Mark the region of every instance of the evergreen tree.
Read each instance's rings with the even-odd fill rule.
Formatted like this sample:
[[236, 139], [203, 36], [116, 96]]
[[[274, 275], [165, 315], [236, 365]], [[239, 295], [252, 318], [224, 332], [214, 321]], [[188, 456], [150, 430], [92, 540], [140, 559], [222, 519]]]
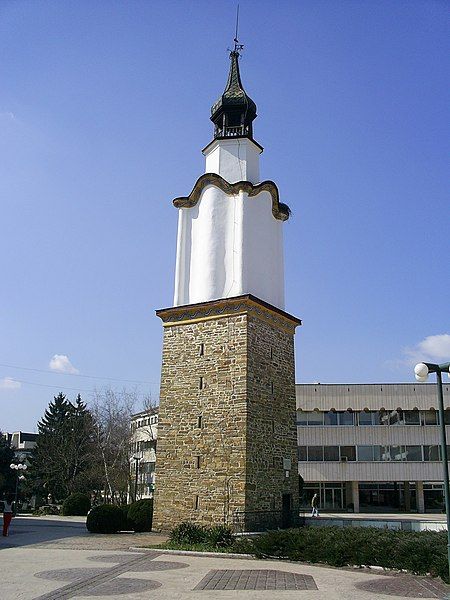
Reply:
[[49, 405], [38, 425], [38, 440], [32, 455], [31, 471], [36, 492], [40, 492], [45, 497], [50, 493], [54, 501], [61, 500], [76, 491], [89, 492], [90, 488], [89, 474], [94, 457], [93, 440], [93, 423], [91, 414], [79, 395], [74, 404], [67, 400], [65, 394], [59, 393]]
[[10, 467], [10, 465], [13, 461], [15, 452], [8, 439], [7, 439], [0, 430], [0, 497], [6, 492], [10, 492], [14, 490], [14, 485], [15, 473]]

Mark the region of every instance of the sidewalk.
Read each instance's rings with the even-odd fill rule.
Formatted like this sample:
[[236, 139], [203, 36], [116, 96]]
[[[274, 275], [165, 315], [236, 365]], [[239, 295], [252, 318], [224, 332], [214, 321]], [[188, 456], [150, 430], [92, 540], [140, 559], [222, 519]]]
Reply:
[[129, 549], [129, 547], [160, 543], [167, 537], [152, 533], [99, 535], [90, 534], [85, 528], [84, 519], [60, 517], [19, 517], [13, 520], [10, 537], [0, 539], [0, 562], [2, 566], [1, 597], [10, 600], [61, 600], [94, 598], [100, 600], [217, 600], [399, 600], [426, 598], [443, 598], [448, 588], [438, 580], [406, 574], [364, 569], [343, 569], [284, 561], [247, 558], [228, 558], [224, 555], [210, 557], [161, 553], [157, 550]]

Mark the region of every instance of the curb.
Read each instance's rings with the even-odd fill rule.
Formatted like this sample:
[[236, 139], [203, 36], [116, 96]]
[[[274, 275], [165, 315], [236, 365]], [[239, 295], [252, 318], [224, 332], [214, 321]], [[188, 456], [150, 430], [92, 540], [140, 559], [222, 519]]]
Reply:
[[139, 547], [133, 546], [128, 548], [129, 550], [138, 551], [152, 551], [164, 554], [180, 555], [189, 556], [209, 557], [216, 558], [220, 557], [221, 558], [239, 559], [256, 560], [253, 556], [246, 554], [233, 553], [215, 552], [188, 551], [186, 550], [162, 549], [157, 548]]

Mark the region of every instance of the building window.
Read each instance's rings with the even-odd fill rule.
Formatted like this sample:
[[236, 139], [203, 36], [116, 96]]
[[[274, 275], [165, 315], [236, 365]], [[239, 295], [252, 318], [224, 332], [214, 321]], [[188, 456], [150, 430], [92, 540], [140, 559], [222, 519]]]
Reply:
[[336, 411], [328, 411], [324, 413], [324, 425], [327, 426], [336, 426], [338, 423], [338, 415]]
[[202, 427], [202, 415], [199, 415], [197, 419], [197, 427], [201, 429]]
[[404, 411], [404, 421], [406, 425], [420, 425], [420, 415], [418, 410], [406, 410], [408, 411]]
[[193, 506], [194, 510], [198, 510], [199, 508], [199, 496], [197, 495], [194, 496], [194, 501]]
[[339, 446], [324, 446], [324, 460], [327, 461], [339, 461], [340, 457]]
[[340, 446], [340, 460], [343, 461], [355, 461], [356, 459], [356, 451], [355, 446]]
[[347, 411], [339, 411], [338, 414], [338, 421], [339, 425], [344, 426], [350, 426], [354, 425], [355, 419], [354, 420], [355, 415], [353, 412]]
[[205, 385], [204, 379], [201, 375], [199, 378], [199, 388], [200, 390], [204, 389]]
[[432, 410], [427, 410], [425, 411], [421, 411], [422, 413], [422, 424], [425, 425], [439, 425], [439, 415], [438, 411]]
[[309, 446], [308, 449], [308, 461], [323, 461], [324, 459], [324, 453], [323, 446]]
[[308, 425], [313, 426], [323, 426], [324, 420], [324, 416], [323, 412], [319, 412], [313, 411], [314, 412], [309, 412], [307, 416], [308, 421]]
[[200, 469], [201, 467], [201, 456], [199, 455], [198, 454], [195, 458], [195, 467], [196, 469]]
[[361, 446], [357, 446], [357, 460], [360, 461], [374, 461], [374, 448], [373, 446], [365, 445], [359, 445]]
[[405, 448], [405, 455], [406, 461], [423, 461], [422, 454], [422, 446], [418, 445], [407, 445]]
[[296, 421], [297, 426], [306, 426], [308, 423], [308, 413], [307, 413], [304, 411], [298, 411], [297, 414], [297, 423]]
[[431, 461], [439, 461], [440, 459], [440, 447], [437, 445], [424, 445], [423, 447], [423, 451], [424, 461], [428, 462]]
[[199, 347], [199, 355], [200, 357], [204, 356], [204, 343], [201, 343]]
[[303, 462], [307, 461], [307, 447], [305, 446], [298, 446], [298, 460]]
[[392, 461], [400, 461], [404, 460], [405, 456], [405, 453], [404, 446], [390, 446], [390, 457]]

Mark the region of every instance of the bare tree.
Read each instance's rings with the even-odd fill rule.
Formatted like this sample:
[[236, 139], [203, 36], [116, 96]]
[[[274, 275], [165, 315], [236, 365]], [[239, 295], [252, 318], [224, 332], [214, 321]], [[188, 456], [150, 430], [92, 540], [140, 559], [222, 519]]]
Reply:
[[136, 389], [130, 390], [123, 389], [119, 391], [106, 387], [99, 390], [95, 390], [90, 405], [95, 424], [95, 442], [101, 466], [100, 478], [103, 482], [103, 488], [102, 492], [105, 498], [109, 498], [113, 502], [122, 502], [126, 500], [129, 483], [129, 449], [131, 432], [130, 427], [130, 420], [135, 408], [139, 403], [140, 395]]

